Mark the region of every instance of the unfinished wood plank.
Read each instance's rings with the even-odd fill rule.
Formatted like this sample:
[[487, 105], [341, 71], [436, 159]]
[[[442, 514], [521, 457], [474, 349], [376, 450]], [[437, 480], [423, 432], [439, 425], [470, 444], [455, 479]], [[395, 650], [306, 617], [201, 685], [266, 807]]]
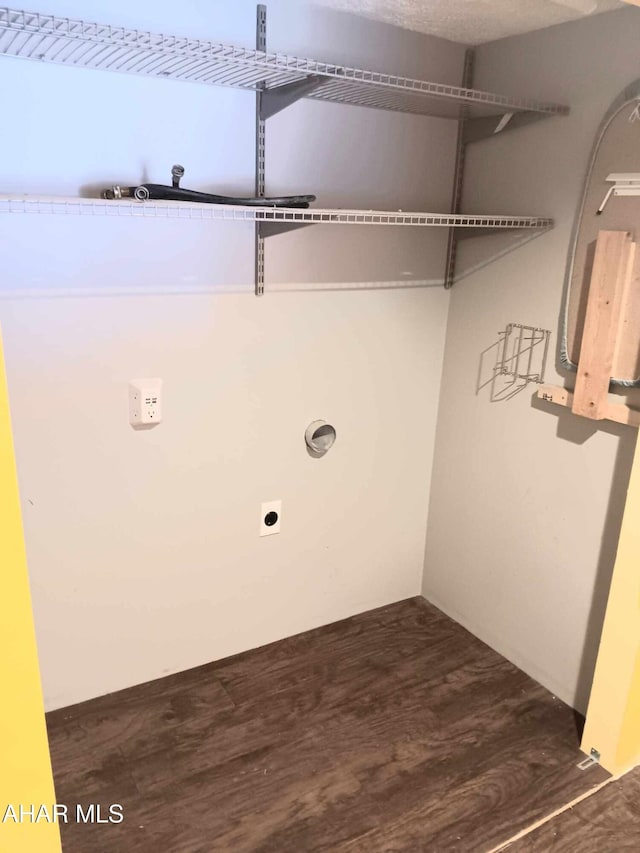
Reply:
[[[640, 221], [640, 197], [612, 197], [601, 214], [596, 213], [603, 200], [607, 185], [606, 177], [613, 171], [634, 173], [638, 171], [638, 154], [637, 137], [629, 131], [628, 119], [635, 105], [630, 99], [625, 106], [620, 102], [618, 111], [610, 120], [597, 147], [585, 194], [585, 202], [577, 233], [569, 286], [566, 296], [567, 322], [565, 346], [569, 360], [576, 371], [579, 360], [589, 286], [592, 272], [596, 239], [600, 231], [632, 231], [638, 240], [637, 225]], [[623, 314], [627, 321], [627, 328], [619, 340], [621, 345], [614, 357], [612, 376], [617, 380], [631, 381], [640, 379], [640, 252], [636, 252], [634, 282], [628, 293], [623, 306]]]
[[605, 419], [610, 420], [625, 425], [636, 427], [640, 427], [640, 412], [623, 405], [608, 403], [605, 409]]
[[632, 264], [632, 270], [626, 282], [620, 310], [620, 326], [613, 359], [612, 376], [618, 379], [630, 378], [635, 379], [640, 378], [640, 344], [638, 340], [638, 334], [640, 327], [640, 253], [636, 244], [635, 258]]
[[[630, 426], [640, 428], [640, 411], [632, 409], [625, 405], [607, 402], [604, 411], [603, 419]], [[569, 408], [573, 408], [574, 398], [574, 394], [569, 390], [559, 386], [543, 385], [538, 390], [537, 395], [539, 399]]]
[[617, 231], [601, 231], [598, 237], [590, 286], [575, 389], [572, 410], [576, 414], [598, 420], [606, 418], [608, 403], [607, 396], [612, 374], [613, 361], [621, 331], [621, 305], [631, 277], [635, 255], [635, 246], [629, 232]]
[[537, 392], [538, 399], [548, 402], [552, 402], [556, 404], [571, 408], [573, 401], [573, 394], [569, 390], [559, 386], [541, 385]]

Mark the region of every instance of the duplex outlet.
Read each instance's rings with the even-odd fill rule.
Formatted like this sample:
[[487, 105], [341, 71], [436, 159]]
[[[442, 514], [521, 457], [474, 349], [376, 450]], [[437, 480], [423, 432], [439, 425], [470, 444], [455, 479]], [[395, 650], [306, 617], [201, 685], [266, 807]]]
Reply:
[[261, 504], [260, 524], [259, 536], [267, 536], [280, 533], [281, 522], [282, 504], [280, 499], [275, 501], [265, 502]]

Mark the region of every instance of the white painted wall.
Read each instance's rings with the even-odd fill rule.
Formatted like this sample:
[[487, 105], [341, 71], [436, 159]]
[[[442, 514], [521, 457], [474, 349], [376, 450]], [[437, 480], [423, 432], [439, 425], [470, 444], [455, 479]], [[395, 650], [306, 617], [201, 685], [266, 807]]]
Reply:
[[[397, 232], [403, 252], [389, 253], [389, 233], [347, 231], [312, 242], [313, 229], [276, 239], [267, 248], [268, 279], [289, 288], [257, 300], [252, 294], [253, 248], [251, 227], [175, 221], [12, 216], [2, 219], [0, 304], [39, 649], [47, 708], [51, 709], [190, 667], [420, 592], [426, 517], [448, 298], [441, 288], [292, 292], [315, 281], [424, 280], [442, 276], [443, 239]], [[0, 141], [0, 190], [33, 193], [90, 194], [100, 185], [166, 179], [174, 161], [187, 166], [186, 186], [252, 192], [254, 100], [251, 95], [223, 89], [5, 60], [0, 63], [3, 111], [10, 120]], [[317, 103], [299, 103], [268, 128], [268, 191], [317, 191], [321, 205], [445, 210], [449, 200], [455, 127], [450, 123]], [[459, 79], [463, 51], [458, 46], [294, 2], [274, 0], [269, 7], [270, 48], [451, 82]], [[101, 0], [91, 4], [91, 19], [248, 44], [254, 40], [254, 3], [195, 0], [179, 4]], [[164, 378], [166, 422], [152, 431], [134, 432], [127, 423], [127, 381], [148, 374]], [[336, 424], [338, 441], [328, 457], [315, 461], [304, 452], [303, 429], [317, 417]], [[282, 534], [261, 539], [257, 536], [261, 500], [283, 499]], [[78, 17], [89, 14], [81, 0], [41, 0], [40, 10]]]
[[[630, 9], [486, 45], [478, 51], [476, 86], [563, 102], [572, 106], [571, 116], [542, 122], [475, 146], [469, 154], [465, 203], [468, 210], [549, 215], [556, 219], [556, 229], [461, 280], [452, 291], [430, 506], [423, 594], [580, 711], [586, 706], [631, 461], [635, 432], [615, 425], [593, 427], [562, 410], [532, 401], [534, 386], [507, 402], [490, 402], [488, 388], [475, 393], [480, 357], [509, 321], [553, 329], [552, 348], [556, 348], [565, 266], [573, 223], [590, 152], [599, 123], [614, 98], [639, 75], [640, 9]], [[499, 238], [491, 238], [482, 246], [468, 247], [467, 267], [505, 248]], [[548, 383], [563, 383], [552, 361], [546, 376]], [[639, 124], [629, 131], [640, 135]]]

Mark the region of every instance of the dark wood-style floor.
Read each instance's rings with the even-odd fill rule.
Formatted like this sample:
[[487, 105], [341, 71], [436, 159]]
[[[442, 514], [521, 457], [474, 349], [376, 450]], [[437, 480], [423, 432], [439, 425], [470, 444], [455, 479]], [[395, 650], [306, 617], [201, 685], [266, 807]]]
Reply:
[[640, 849], [640, 767], [618, 780], [614, 781], [595, 794], [562, 813], [507, 848], [508, 853], [608, 853], [638, 853]]
[[582, 772], [576, 766], [581, 759], [574, 712], [423, 599], [411, 599], [202, 667], [48, 714], [48, 723], [57, 797], [74, 811], [76, 803], [123, 804], [125, 820], [120, 824], [62, 824], [64, 853], [214, 853], [335, 851], [461, 853], [486, 852], [608, 778], [598, 766]]

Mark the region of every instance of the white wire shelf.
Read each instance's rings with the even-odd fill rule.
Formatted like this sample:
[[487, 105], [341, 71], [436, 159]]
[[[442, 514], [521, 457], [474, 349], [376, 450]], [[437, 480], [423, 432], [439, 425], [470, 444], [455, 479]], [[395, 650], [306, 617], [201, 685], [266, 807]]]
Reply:
[[147, 32], [109, 25], [92, 23], [3, 7], [0, 11], [0, 55], [87, 68], [152, 76], [253, 90], [263, 83], [270, 89], [304, 80], [312, 74], [321, 78], [320, 86], [306, 96], [316, 99], [447, 118], [459, 118], [462, 108], [466, 108], [466, 115], [488, 115], [526, 112], [547, 115], [567, 114], [568, 108], [560, 105], [510, 97], [438, 83], [428, 82], [275, 53], [269, 53], [213, 42]]
[[478, 228], [483, 229], [521, 229], [542, 230], [553, 227], [553, 220], [548, 218], [523, 216], [462, 215], [419, 212], [331, 209], [260, 208], [239, 206], [202, 204], [186, 202], [110, 200], [53, 196], [0, 195], [0, 213], [9, 214], [66, 215], [207, 220], [242, 222], [260, 222], [299, 225], [325, 224], [346, 225], [377, 225]]

